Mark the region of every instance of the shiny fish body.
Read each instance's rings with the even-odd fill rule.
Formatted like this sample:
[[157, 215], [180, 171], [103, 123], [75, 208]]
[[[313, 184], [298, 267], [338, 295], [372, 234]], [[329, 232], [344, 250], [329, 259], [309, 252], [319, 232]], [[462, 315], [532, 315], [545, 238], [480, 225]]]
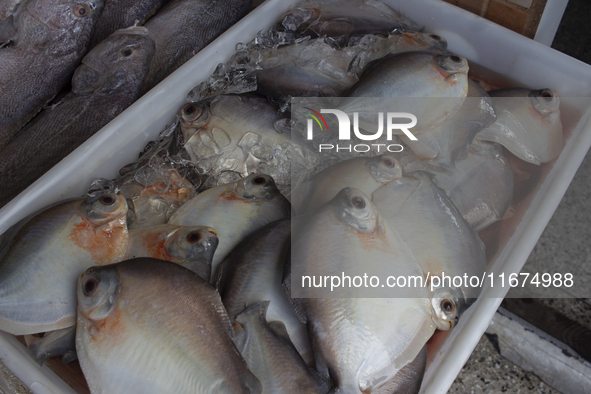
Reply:
[[290, 241], [291, 231], [291, 220], [285, 219], [267, 225], [246, 238], [226, 257], [220, 267], [220, 278], [218, 286], [222, 300], [232, 322], [249, 306], [262, 301], [270, 301], [267, 311], [269, 321], [281, 321], [286, 327], [292, 342], [298, 351], [307, 362], [313, 360], [310, 344], [305, 325], [301, 323], [293, 311], [288, 298], [282, 286], [283, 273], [284, 265]]
[[232, 341], [232, 328], [216, 290], [190, 271], [173, 263], [150, 259], [136, 259], [105, 267], [95, 267], [87, 270], [78, 282], [78, 317], [76, 339], [76, 347], [81, 367], [92, 394], [150, 394], [173, 393], [183, 394], [244, 393], [260, 393], [260, 383], [249, 370]]
[[144, 92], [149, 90], [174, 71], [246, 14], [251, 4], [251, 0], [172, 0], [145, 24], [156, 44], [156, 52], [150, 67], [150, 72], [144, 85]]
[[497, 119], [495, 123], [478, 133], [476, 138], [485, 141], [496, 142], [502, 145], [519, 158], [533, 164], [545, 163], [557, 157], [561, 152], [563, 145], [562, 123], [560, 119], [560, 101], [556, 92], [549, 89], [533, 90], [522, 88], [509, 88], [489, 92], [497, 109]]
[[129, 244], [123, 260], [144, 257], [153, 258], [176, 263], [194, 272], [205, 280], [209, 280], [211, 273], [211, 263], [218, 243], [217, 232], [210, 227], [198, 226], [189, 227], [165, 224], [157, 226], [129, 230]]
[[[406, 365], [415, 359], [435, 330], [426, 288], [419, 287], [410, 289], [395, 288], [396, 298], [357, 298], [359, 288], [347, 293], [350, 298], [317, 298], [322, 294], [308, 293], [315, 298], [293, 299], [301, 317], [307, 323], [314, 348], [317, 371], [334, 383], [335, 392], [351, 393], [372, 392], [392, 378]], [[384, 222], [379, 212], [366, 195], [355, 189], [346, 188], [333, 199], [310, 216], [294, 236], [292, 247], [292, 276], [297, 275], [297, 264], [301, 264], [306, 275], [356, 275], [355, 269], [363, 262], [362, 272], [372, 275], [372, 268], [377, 269], [374, 273], [393, 272], [397, 275], [412, 276], [422, 276], [422, 270], [398, 234]]]
[[480, 231], [503, 217], [509, 208], [513, 197], [514, 181], [514, 176], [512, 168], [503, 154], [502, 148], [497, 144], [480, 141], [474, 141], [469, 148], [467, 157], [455, 162], [455, 169], [449, 170], [428, 168], [424, 170], [434, 174], [436, 185], [444, 190], [463, 217], [474, 231]]
[[72, 91], [56, 106], [44, 110], [33, 123], [24, 128], [14, 140], [4, 149], [0, 151], [0, 171], [2, 175], [0, 191], [0, 205], [4, 205], [62, 159], [139, 98], [139, 88], [145, 76], [154, 48], [153, 43], [146, 34], [146, 30], [140, 27], [119, 30], [86, 55], [72, 78]]
[[17, 36], [13, 39], [14, 45], [0, 49], [0, 133], [0, 148], [4, 147], [13, 136], [63, 88], [67, 85], [75, 69], [86, 52], [92, 30], [102, 11], [104, 4], [103, 0], [31, 0], [21, 4], [14, 23], [17, 28]]
[[376, 190], [384, 184], [402, 177], [402, 170], [394, 154], [385, 154], [380, 156], [369, 158], [364, 157], [347, 160], [334, 165], [317, 174], [292, 192], [291, 201], [295, 211], [299, 214], [304, 214], [312, 212], [335, 197], [345, 187], [357, 188], [367, 195], [371, 195]]
[[122, 259], [127, 248], [128, 234], [126, 224], [127, 205], [123, 196], [108, 194], [96, 199], [76, 200], [59, 204], [44, 211], [35, 216], [14, 233], [10, 231], [5, 235], [5, 248], [2, 252], [0, 283], [0, 329], [18, 335], [37, 333], [69, 327], [75, 323], [76, 309], [76, 282], [80, 274], [90, 266], [115, 263]]
[[188, 226], [201, 225], [215, 228], [218, 234], [219, 243], [212, 262], [212, 284], [217, 274], [217, 267], [225, 258], [232, 249], [248, 235], [267, 224], [290, 216], [291, 207], [287, 200], [279, 191], [275, 185], [273, 179], [267, 175], [253, 174], [236, 182], [211, 188], [201, 193], [178, 209], [169, 220], [169, 224]]
[[278, 321], [272, 321], [267, 322], [266, 313], [269, 301], [253, 304], [240, 314], [233, 325], [237, 346], [252, 372], [261, 382], [263, 389], [262, 394], [272, 394], [276, 393], [293, 394], [305, 393], [314, 394], [326, 394], [331, 386], [307, 366], [291, 342], [285, 325]]
[[406, 143], [421, 160], [428, 160], [431, 165], [449, 169], [453, 168], [454, 162], [459, 155], [466, 156], [466, 151], [477, 133], [494, 122], [496, 117], [492, 100], [484, 89], [475, 82], [469, 80], [467, 97], [462, 106], [455, 115], [438, 126], [422, 134], [420, 140], [412, 141], [405, 135], [401, 135], [401, 139]]
[[[482, 242], [461, 215], [442, 189], [438, 188], [431, 180], [431, 175], [424, 172], [417, 172], [411, 177], [405, 177], [391, 182], [375, 191], [372, 196], [372, 201], [380, 211], [389, 225], [398, 231], [420, 264], [425, 275], [432, 277], [441, 277], [444, 273], [448, 276], [475, 276], [481, 278], [486, 269], [486, 259]], [[468, 285], [456, 288], [447, 283], [440, 289], [435, 288], [432, 298], [438, 329], [449, 329], [455, 325], [465, 306], [471, 304], [479, 294], [479, 289]], [[442, 310], [439, 300], [449, 299], [453, 302], [448, 313]]]
[[[400, 54], [379, 59], [370, 64], [358, 82], [346, 93], [346, 97], [351, 97], [338, 108], [351, 115], [358, 111], [360, 127], [372, 132], [378, 127], [376, 123], [378, 112], [393, 112], [392, 107], [398, 112], [412, 113], [419, 120], [412, 129], [412, 133], [421, 133], [433, 128], [455, 114], [464, 102], [468, 91], [468, 61], [458, 55], [440, 55], [422, 52]], [[395, 133], [403, 133], [398, 129]]]
[[447, 44], [441, 37], [431, 34], [406, 32], [401, 34], [391, 34], [386, 38], [373, 35], [364, 36], [354, 45], [350, 44], [342, 48], [336, 48], [323, 38], [313, 39], [300, 44], [282, 46], [264, 51], [259, 55], [265, 57], [258, 65], [264, 69], [256, 71], [257, 87], [257, 92], [271, 97], [290, 96], [294, 97], [311, 96], [337, 96], [342, 94], [359, 81], [358, 75], [369, 62], [385, 56], [403, 52], [420, 51], [430, 51], [438, 53], [445, 53]]

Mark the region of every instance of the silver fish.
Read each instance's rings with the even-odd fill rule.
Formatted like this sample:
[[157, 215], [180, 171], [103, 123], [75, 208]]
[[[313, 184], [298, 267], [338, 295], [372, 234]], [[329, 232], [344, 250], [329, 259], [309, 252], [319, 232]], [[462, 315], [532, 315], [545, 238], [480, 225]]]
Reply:
[[104, 0], [30, 0], [19, 6], [18, 16], [14, 23], [17, 28], [17, 35], [13, 45], [0, 49], [0, 133], [0, 148], [4, 147], [13, 136], [50, 100], [67, 85], [75, 69], [86, 52], [92, 29], [101, 14], [104, 4]]
[[324, 394], [330, 390], [330, 384], [308, 367], [291, 342], [290, 337], [284, 324], [279, 321], [273, 321], [267, 322], [266, 316], [269, 300], [251, 305], [239, 315], [233, 325], [237, 347], [246, 361], [250, 369], [261, 382], [263, 388], [262, 393], [274, 393], [297, 394], [301, 393]]
[[[306, 288], [308, 298], [294, 298], [296, 309], [303, 321], [307, 322], [314, 349], [317, 369], [323, 377], [328, 378], [334, 383], [335, 392], [353, 393], [372, 392], [396, 376], [401, 369], [416, 358], [435, 329], [427, 289], [420, 286], [406, 289], [394, 288], [390, 298], [358, 298], [361, 294], [371, 295], [360, 288], [347, 289], [346, 293], [350, 298], [322, 298], [330, 289], [318, 293], [312, 288]], [[294, 234], [292, 246], [291, 297], [298, 297], [294, 292], [294, 284], [299, 282], [298, 272], [303, 272], [307, 275], [355, 275], [364, 273], [382, 275], [387, 272], [393, 275], [422, 277], [423, 272], [411, 252], [395, 230], [386, 224], [377, 209], [363, 193], [355, 189], [346, 188], [333, 199], [307, 218]]]
[[550, 161], [557, 157], [562, 150], [563, 142], [562, 124], [560, 118], [560, 101], [556, 92], [549, 89], [533, 90], [522, 88], [509, 88], [489, 92], [497, 110], [497, 118], [496, 122], [478, 133], [476, 138], [485, 141], [495, 142], [502, 145], [519, 158], [530, 163], [539, 165]]
[[37, 333], [70, 327], [75, 323], [76, 309], [76, 281], [81, 273], [91, 266], [109, 264], [121, 261], [127, 248], [128, 234], [126, 224], [127, 205], [123, 196], [112, 194], [106, 194], [97, 198], [80, 199], [56, 205], [36, 215], [16, 231], [5, 235], [4, 249], [1, 253], [0, 298], [0, 329], [18, 335]]
[[[338, 108], [353, 117], [354, 113], [358, 113], [360, 127], [371, 132], [376, 129], [376, 113], [399, 112], [413, 114], [417, 119], [417, 124], [412, 129], [413, 134], [419, 134], [433, 128], [455, 114], [463, 104], [468, 91], [468, 82], [467, 73], [469, 68], [467, 60], [457, 55], [440, 55], [422, 52], [416, 52], [389, 56], [375, 61], [367, 67], [359, 82], [352, 87], [346, 94], [347, 99]], [[396, 134], [402, 134], [402, 130], [396, 130]]]
[[103, 393], [121, 394], [202, 393], [261, 393], [261, 384], [248, 369], [232, 340], [232, 328], [218, 294], [215, 289], [189, 270], [173, 263], [150, 259], [134, 259], [110, 266], [89, 268], [80, 278], [77, 286], [78, 298], [78, 316], [76, 338], [76, 347], [81, 367], [92, 394]]
[[402, 170], [394, 154], [385, 154], [383, 155], [369, 158], [363, 157], [343, 161], [328, 168], [317, 174], [311, 179], [301, 184], [301, 186], [292, 191], [291, 201], [295, 211], [299, 214], [311, 213], [330, 200], [346, 187], [357, 188], [367, 195], [371, 195], [379, 187], [391, 181], [402, 177]]
[[215, 228], [218, 234], [219, 243], [212, 262], [212, 274], [211, 283], [216, 278], [218, 265], [224, 260], [230, 251], [248, 235], [267, 224], [290, 216], [291, 207], [288, 201], [279, 191], [270, 176], [261, 174], [253, 174], [236, 182], [211, 188], [201, 193], [178, 209], [169, 220], [169, 224], [188, 226], [202, 225]]
[[212, 227], [196, 226], [189, 227], [166, 224], [157, 226], [129, 230], [129, 244], [123, 260], [144, 257], [148, 257], [173, 262], [191, 270], [205, 280], [209, 280], [211, 273], [211, 263], [218, 244], [217, 232]]
[[400, 178], [381, 187], [372, 194], [372, 201], [380, 211], [389, 225], [398, 231], [414, 255], [433, 286], [431, 295], [435, 321], [439, 329], [444, 330], [452, 328], [457, 322], [461, 314], [479, 296], [480, 288], [464, 281], [461, 286], [456, 287], [448, 281], [433, 282], [435, 277], [442, 278], [444, 274], [449, 277], [469, 275], [468, 277], [476, 276], [480, 279], [486, 270], [486, 260], [484, 246], [477, 235], [463, 218], [444, 191], [436, 186], [431, 179], [432, 175], [422, 172], [417, 172], [411, 177]]

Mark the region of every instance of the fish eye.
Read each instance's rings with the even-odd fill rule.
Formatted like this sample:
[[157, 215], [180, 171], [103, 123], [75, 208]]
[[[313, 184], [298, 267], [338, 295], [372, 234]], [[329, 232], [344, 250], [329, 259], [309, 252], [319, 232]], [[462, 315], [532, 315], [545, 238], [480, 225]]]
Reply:
[[195, 231], [190, 233], [189, 233], [186, 238], [188, 242], [193, 244], [194, 243], [198, 242], [201, 240], [201, 236], [199, 232]]
[[382, 162], [386, 167], [391, 168], [394, 166], [394, 162], [390, 159], [386, 158], [382, 160]]
[[542, 98], [546, 101], [551, 101], [553, 97], [552, 93], [548, 91], [543, 91], [541, 95]]
[[450, 300], [446, 299], [441, 302], [441, 308], [444, 312], [449, 313], [453, 312], [455, 308], [453, 302]]
[[456, 63], [457, 63], [461, 62], [461, 58], [460, 57], [456, 55], [453, 55], [449, 57], [450, 60]]
[[356, 196], [354, 197], [353, 197], [351, 201], [354, 207], [361, 209], [365, 208], [366, 205], [364, 200], [360, 197]]
[[125, 48], [120, 51], [120, 53], [125, 57], [127, 57], [131, 55], [133, 51], [131, 51], [133, 50], [129, 48]]
[[258, 185], [264, 185], [266, 183], [266, 179], [263, 177], [257, 177], [252, 180], [253, 184]]
[[77, 5], [73, 7], [73, 14], [78, 17], [84, 17], [88, 15], [88, 10], [86, 6], [84, 5]]
[[194, 114], [197, 110], [197, 106], [196, 106], [193, 104], [186, 104], [183, 108], [183, 114], [186, 115], [190, 115]]
[[116, 200], [113, 196], [108, 194], [101, 197], [99, 200], [102, 205], [109, 206], [114, 204]]
[[92, 296], [95, 292], [98, 287], [98, 281], [93, 278], [89, 278], [84, 284], [83, 291], [85, 296]]
[[430, 37], [435, 40], [439, 40], [437, 41], [441, 40], [441, 37], [440, 36], [435, 34], [431, 34]]

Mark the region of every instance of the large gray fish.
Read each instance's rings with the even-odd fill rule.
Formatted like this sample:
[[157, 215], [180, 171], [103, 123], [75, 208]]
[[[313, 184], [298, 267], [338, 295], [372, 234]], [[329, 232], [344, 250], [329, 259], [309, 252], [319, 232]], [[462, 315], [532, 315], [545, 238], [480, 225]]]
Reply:
[[0, 150], [0, 173], [1, 177], [0, 198], [0, 206], [5, 204], [27, 187], [130, 105], [139, 97], [141, 84], [146, 74], [154, 49], [154, 44], [142, 26], [117, 31], [86, 55], [72, 78], [72, 91], [57, 105], [43, 111], [35, 121], [20, 132], [18, 136], [4, 149]]
[[[360, 294], [368, 296], [383, 288], [346, 288], [345, 293], [352, 298], [320, 298], [331, 293], [326, 287], [319, 294], [316, 289], [306, 287], [307, 298], [293, 299], [299, 315], [308, 325], [316, 360], [316, 367], [323, 377], [329, 378], [335, 386], [335, 391], [349, 394], [374, 392], [395, 376], [408, 364], [413, 362], [435, 330], [427, 289], [420, 286], [407, 288], [396, 287], [387, 293], [392, 298], [363, 298], [355, 296]], [[296, 297], [294, 284], [300, 281], [299, 272], [314, 276], [323, 275], [351, 276], [364, 273], [380, 275], [385, 284], [383, 275], [391, 275], [422, 278], [423, 272], [412, 254], [398, 233], [385, 223], [379, 211], [360, 190], [346, 188], [333, 199], [309, 216], [294, 235], [292, 244], [291, 287], [291, 296]], [[343, 293], [332, 293], [338, 296]]]
[[449, 169], [453, 167], [453, 163], [459, 155], [466, 156], [466, 151], [477, 133], [494, 122], [496, 118], [493, 101], [482, 87], [472, 80], [468, 80], [468, 91], [466, 99], [455, 115], [438, 126], [422, 134], [419, 140], [415, 141], [411, 140], [405, 135], [401, 135], [401, 139], [406, 143], [421, 160], [428, 160], [432, 165]]
[[282, 19], [283, 26], [290, 31], [299, 31], [305, 34], [313, 34], [332, 37], [336, 36], [360, 34], [386, 34], [396, 29], [401, 29], [407, 31], [419, 31], [421, 27], [403, 14], [394, 10], [384, 3], [376, 0], [366, 0], [362, 2], [355, 2], [343, 0], [336, 1], [306, 1], [299, 4]]
[[266, 316], [269, 300], [251, 305], [239, 315], [234, 323], [235, 343], [246, 361], [249, 368], [261, 382], [263, 389], [262, 394], [273, 394], [277, 393], [292, 394], [308, 393], [313, 394], [326, 394], [330, 389], [330, 384], [324, 380], [314, 371], [309, 368], [292, 344], [287, 329], [281, 321], [267, 321]]
[[14, 23], [17, 28], [17, 36], [13, 39], [14, 45], [0, 49], [0, 122], [0, 148], [4, 147], [13, 136], [50, 100], [65, 87], [86, 51], [92, 30], [102, 11], [104, 4], [103, 0], [30, 0], [19, 6], [18, 16]]
[[151, 64], [149, 75], [144, 85], [144, 91], [148, 91], [183, 64], [246, 14], [251, 5], [251, 0], [174, 0], [169, 3], [145, 24], [156, 44], [156, 52]]
[[448, 280], [436, 282], [435, 278], [452, 277], [476, 276], [480, 281], [486, 269], [486, 258], [483, 244], [443, 190], [437, 187], [431, 180], [432, 175], [419, 171], [411, 177], [406, 177], [395, 180], [377, 189], [372, 196], [372, 201], [382, 214], [389, 225], [398, 231], [418, 261], [425, 275], [429, 275], [433, 309], [435, 314], [434, 319], [439, 329], [446, 330], [454, 326], [462, 312], [479, 296], [480, 288], [464, 281], [457, 287]]
[[418, 33], [401, 33], [382, 37], [375, 35], [367, 35], [350, 43], [342, 48], [336, 47], [323, 38], [319, 38], [292, 45], [287, 45], [260, 51], [260, 55], [264, 59], [258, 64], [263, 69], [256, 71], [257, 91], [262, 94], [272, 97], [289, 96], [295, 97], [310, 96], [337, 96], [342, 94], [359, 81], [358, 76], [368, 63], [385, 56], [403, 52], [422, 51], [429, 51], [441, 54], [445, 53], [447, 45], [444, 39], [434, 34]]
[[188, 226], [202, 225], [215, 228], [218, 234], [219, 243], [212, 262], [212, 275], [211, 282], [216, 279], [218, 265], [222, 262], [231, 250], [242, 241], [245, 237], [267, 224], [290, 216], [291, 208], [286, 198], [281, 194], [270, 176], [261, 174], [253, 174], [236, 182], [211, 188], [201, 193], [178, 209], [169, 220], [169, 224]]
[[127, 248], [128, 234], [126, 223], [127, 205], [123, 196], [112, 194], [107, 194], [97, 198], [80, 199], [58, 204], [34, 216], [27, 222], [9, 230], [4, 236], [0, 267], [0, 329], [16, 335], [31, 334], [64, 328], [74, 325], [76, 313], [76, 279], [90, 266], [115, 263], [121, 261]]
[[562, 150], [563, 142], [562, 124], [560, 117], [560, 101], [556, 92], [549, 89], [533, 90], [522, 88], [509, 88], [489, 92], [497, 109], [497, 121], [477, 134], [476, 138], [485, 141], [496, 142], [502, 145], [519, 158], [530, 163], [537, 164], [545, 163], [557, 157]]
[[129, 244], [123, 260], [142, 257], [148, 257], [173, 262], [187, 268], [196, 273], [205, 280], [209, 280], [211, 273], [211, 263], [218, 244], [217, 232], [212, 228], [201, 226], [181, 226], [166, 224], [129, 230]]
[[435, 181], [438, 187], [443, 188], [455, 206], [474, 231], [479, 231], [502, 218], [510, 207], [513, 196], [514, 182], [514, 175], [510, 164], [504, 156], [501, 146], [497, 144], [476, 140], [469, 147], [467, 157], [461, 160], [456, 160], [454, 169], [447, 169], [429, 167], [424, 170], [435, 175]]
[[142, 25], [170, 0], [107, 0], [101, 16], [96, 25], [90, 41], [90, 48], [95, 46], [104, 39], [117, 30], [134, 26]]
[[271, 223], [245, 238], [238, 246], [233, 249], [220, 266], [218, 287], [225, 307], [232, 321], [249, 306], [262, 301], [270, 301], [267, 314], [270, 320], [280, 321], [285, 325], [295, 347], [306, 361], [313, 361], [310, 344], [305, 325], [301, 323], [293, 311], [288, 298], [282, 286], [284, 264], [289, 244], [291, 233], [291, 220], [286, 219]]
[[217, 291], [194, 273], [173, 263], [150, 259], [135, 259], [104, 267], [92, 267], [81, 276], [78, 283], [78, 312], [76, 347], [81, 367], [92, 394], [104, 393], [117, 394], [155, 394], [168, 393], [188, 394], [241, 393], [261, 393], [261, 384], [248, 369], [232, 340], [232, 328]]
[[[357, 111], [359, 119], [359, 126], [371, 132], [379, 128], [377, 122], [377, 112], [412, 113], [418, 120], [412, 131], [413, 135], [430, 130], [455, 114], [463, 104], [468, 91], [468, 63], [466, 59], [456, 55], [440, 55], [422, 52], [415, 53], [404, 53], [386, 57], [375, 61], [370, 64], [360, 79], [346, 94], [349, 99], [344, 101], [338, 108], [351, 116]], [[395, 134], [402, 134], [402, 130], [395, 130]], [[387, 128], [384, 121], [382, 130]]]
[[369, 158], [363, 157], [346, 160], [331, 166], [317, 174], [311, 179], [303, 183], [291, 193], [291, 201], [295, 211], [298, 215], [312, 212], [335, 197], [345, 187], [357, 188], [367, 195], [371, 195], [378, 188], [391, 181], [402, 177], [402, 170], [394, 154], [385, 154], [383, 155]]

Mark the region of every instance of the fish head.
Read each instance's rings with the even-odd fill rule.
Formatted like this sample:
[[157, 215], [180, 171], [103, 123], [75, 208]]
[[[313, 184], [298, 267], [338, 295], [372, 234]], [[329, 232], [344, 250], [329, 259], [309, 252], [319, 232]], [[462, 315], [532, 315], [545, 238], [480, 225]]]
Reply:
[[380, 226], [378, 211], [369, 198], [359, 189], [347, 187], [341, 190], [328, 204], [332, 205], [333, 211], [339, 219], [361, 233], [372, 233]]
[[[53, 39], [63, 40], [65, 35], [72, 37], [90, 37], [93, 26], [100, 16], [104, 6], [104, 0], [33, 0], [26, 3], [23, 10], [19, 11], [18, 18], [15, 23], [19, 34], [19, 40], [24, 37], [24, 40], [40, 44]], [[48, 49], [53, 53], [58, 53], [64, 49], [61, 44]]]
[[385, 154], [368, 160], [368, 164], [371, 175], [379, 182], [383, 184], [389, 183], [390, 181], [401, 178], [403, 175], [401, 166], [397, 159], [391, 154]]
[[183, 106], [179, 112], [180, 125], [185, 143], [194, 134], [196, 130], [206, 124], [206, 123], [210, 118], [211, 114], [210, 109], [208, 104], [203, 102], [197, 103], [188, 103]]
[[265, 174], [252, 174], [239, 180], [236, 184], [235, 191], [237, 196], [245, 200], [251, 200], [255, 201], [260, 200], [269, 200], [280, 194], [280, 193], [272, 177]]
[[439, 71], [443, 76], [447, 78], [454, 75], [459, 74], [467, 75], [469, 68], [468, 61], [464, 58], [460, 56], [452, 54], [453, 55], [440, 55], [435, 57], [436, 64]]
[[117, 90], [129, 90], [140, 85], [148, 71], [150, 63], [155, 51], [155, 44], [145, 27], [134, 26], [118, 30], [97, 45], [83, 58], [82, 63], [76, 70], [72, 79], [72, 91], [77, 94], [87, 94], [93, 92], [111, 92]]
[[447, 50], [447, 41], [442, 37], [436, 34], [429, 33], [413, 32], [405, 32], [404, 35], [416, 41], [421, 45], [426, 47], [427, 50], [434, 50], [438, 52], [445, 53]]
[[211, 262], [215, 251], [219, 243], [218, 234], [216, 230], [210, 227], [202, 226], [189, 226], [183, 227], [176, 230], [168, 236], [165, 245], [168, 252], [171, 256], [182, 261], [190, 261], [203, 260]]
[[94, 322], [99, 322], [105, 320], [111, 313], [115, 307], [117, 296], [119, 294], [121, 285], [115, 266], [107, 266], [103, 267], [92, 267], [79, 277], [77, 292], [78, 302], [78, 311], [88, 320]]
[[461, 314], [466, 307], [466, 304], [461, 290], [454, 288], [438, 288], [433, 293], [431, 297], [432, 317], [433, 321], [439, 330], [448, 330], [454, 327], [457, 323]]
[[550, 89], [543, 89], [541, 90], [534, 90], [530, 91], [529, 96], [531, 100], [532, 104], [537, 111], [544, 115], [550, 114], [555, 112], [559, 109], [560, 101], [558, 96], [556, 92]]
[[128, 208], [126, 198], [122, 195], [113, 193], [109, 193], [94, 197], [89, 197], [83, 202], [82, 207], [85, 218], [96, 225], [102, 225], [117, 220], [122, 220], [125, 224]]

